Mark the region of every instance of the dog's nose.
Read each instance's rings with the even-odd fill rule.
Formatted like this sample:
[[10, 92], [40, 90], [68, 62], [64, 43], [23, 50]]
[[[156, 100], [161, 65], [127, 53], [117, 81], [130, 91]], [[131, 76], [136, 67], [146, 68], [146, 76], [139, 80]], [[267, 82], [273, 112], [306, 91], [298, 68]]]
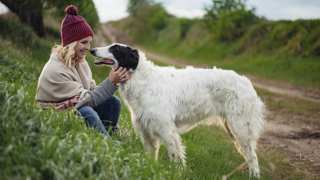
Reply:
[[92, 48], [90, 51], [90, 53], [94, 55], [96, 51], [96, 48]]

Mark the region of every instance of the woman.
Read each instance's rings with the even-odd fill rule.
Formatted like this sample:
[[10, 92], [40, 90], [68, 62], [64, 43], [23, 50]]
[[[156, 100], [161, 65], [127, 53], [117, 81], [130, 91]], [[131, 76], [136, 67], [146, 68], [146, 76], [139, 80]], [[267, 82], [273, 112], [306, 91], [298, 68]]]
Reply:
[[93, 30], [83, 17], [79, 16], [77, 8], [72, 5], [65, 8], [66, 15], [63, 20], [61, 26], [61, 39], [62, 45], [55, 46], [52, 50], [51, 56], [41, 72], [38, 82], [36, 100], [42, 108], [53, 107], [58, 110], [63, 110], [72, 108], [76, 108], [81, 116], [85, 119], [88, 126], [96, 129], [100, 132], [108, 136], [107, 130], [110, 128], [112, 132], [116, 130], [120, 111], [120, 101], [113, 95], [117, 88], [117, 84], [127, 81], [129, 78], [128, 70], [120, 68], [116, 70], [112, 69], [108, 76], [100, 85], [96, 87], [95, 82], [92, 78], [92, 74], [89, 66], [85, 58], [86, 54], [90, 49], [90, 43], [92, 42]]

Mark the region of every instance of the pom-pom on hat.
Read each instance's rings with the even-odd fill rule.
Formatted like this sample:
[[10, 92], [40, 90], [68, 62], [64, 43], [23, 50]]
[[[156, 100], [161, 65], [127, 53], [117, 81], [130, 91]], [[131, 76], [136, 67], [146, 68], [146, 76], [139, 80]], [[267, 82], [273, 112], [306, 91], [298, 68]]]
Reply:
[[78, 15], [78, 9], [76, 6], [72, 5], [68, 5], [64, 10], [66, 14], [61, 24], [60, 34], [61, 38], [62, 46], [65, 46], [75, 41], [85, 38], [94, 34], [92, 29], [90, 26], [82, 16]]

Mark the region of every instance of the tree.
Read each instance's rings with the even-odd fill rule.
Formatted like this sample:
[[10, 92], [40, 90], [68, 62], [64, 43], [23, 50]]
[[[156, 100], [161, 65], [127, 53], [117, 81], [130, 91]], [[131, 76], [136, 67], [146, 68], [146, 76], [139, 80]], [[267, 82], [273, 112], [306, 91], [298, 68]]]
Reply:
[[93, 28], [98, 24], [99, 24], [99, 19], [97, 14], [96, 9], [92, 0], [43, 0], [44, 2], [45, 9], [53, 9], [55, 13], [56, 16], [60, 18], [63, 18], [65, 14], [64, 9], [66, 6], [72, 4], [77, 6], [79, 10], [79, 14], [84, 17]]
[[221, 41], [229, 41], [231, 42], [238, 38], [240, 38], [244, 33], [252, 24], [256, 23], [258, 19], [254, 13], [254, 9], [246, 9], [245, 4], [245, 0], [212, 0], [212, 5], [205, 8], [206, 12], [205, 18], [207, 26], [211, 29], [213, 33], [215, 38]]
[[98, 24], [99, 21], [94, 4], [91, 0], [81, 0], [83, 1], [77, 0], [1, 0], [1, 2], [7, 6], [11, 11], [17, 15], [22, 22], [27, 24], [31, 26], [38, 36], [43, 37], [45, 34], [45, 30], [43, 20], [43, 14], [44, 10], [49, 9], [54, 9], [58, 17], [63, 17], [65, 13], [64, 14], [64, 9], [67, 5], [72, 4], [78, 6], [81, 15], [85, 17], [90, 25], [94, 27]]
[[138, 12], [140, 10], [144, 8], [142, 7], [149, 6], [154, 3], [152, 0], [129, 0], [129, 2], [127, 10], [130, 15], [135, 16]]
[[241, 10], [245, 10], [245, 1], [243, 0], [212, 0], [212, 5], [208, 7], [205, 7], [206, 15], [207, 18], [216, 19], [222, 14], [225, 13]]
[[36, 33], [37, 35], [41, 37], [45, 35], [45, 33], [42, 13], [43, 15], [43, 0], [1, 0], [1, 2], [7, 6], [13, 13], [17, 14], [17, 15], [22, 22], [30, 25]]

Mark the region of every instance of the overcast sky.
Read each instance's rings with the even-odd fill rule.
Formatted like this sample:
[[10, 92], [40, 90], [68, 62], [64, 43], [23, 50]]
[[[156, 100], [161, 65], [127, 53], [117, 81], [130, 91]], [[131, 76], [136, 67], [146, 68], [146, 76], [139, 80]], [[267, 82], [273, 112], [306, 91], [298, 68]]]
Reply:
[[[266, 17], [266, 18], [274, 20], [285, 19], [289, 19], [293, 20], [298, 19], [311, 19], [320, 18], [320, 0], [257, 0], [247, 0], [247, 7], [255, 7], [257, 15]], [[203, 9], [206, 5], [210, 5], [211, 0], [154, 0], [157, 2], [162, 2], [167, 11], [172, 14], [181, 17], [186, 17], [190, 18], [197, 17], [201, 17], [204, 13]], [[128, 15], [126, 11], [128, 2], [128, 0], [93, 0], [96, 6], [98, 13], [101, 22], [120, 19]], [[0, 2], [0, 12], [6, 11], [6, 9]]]

